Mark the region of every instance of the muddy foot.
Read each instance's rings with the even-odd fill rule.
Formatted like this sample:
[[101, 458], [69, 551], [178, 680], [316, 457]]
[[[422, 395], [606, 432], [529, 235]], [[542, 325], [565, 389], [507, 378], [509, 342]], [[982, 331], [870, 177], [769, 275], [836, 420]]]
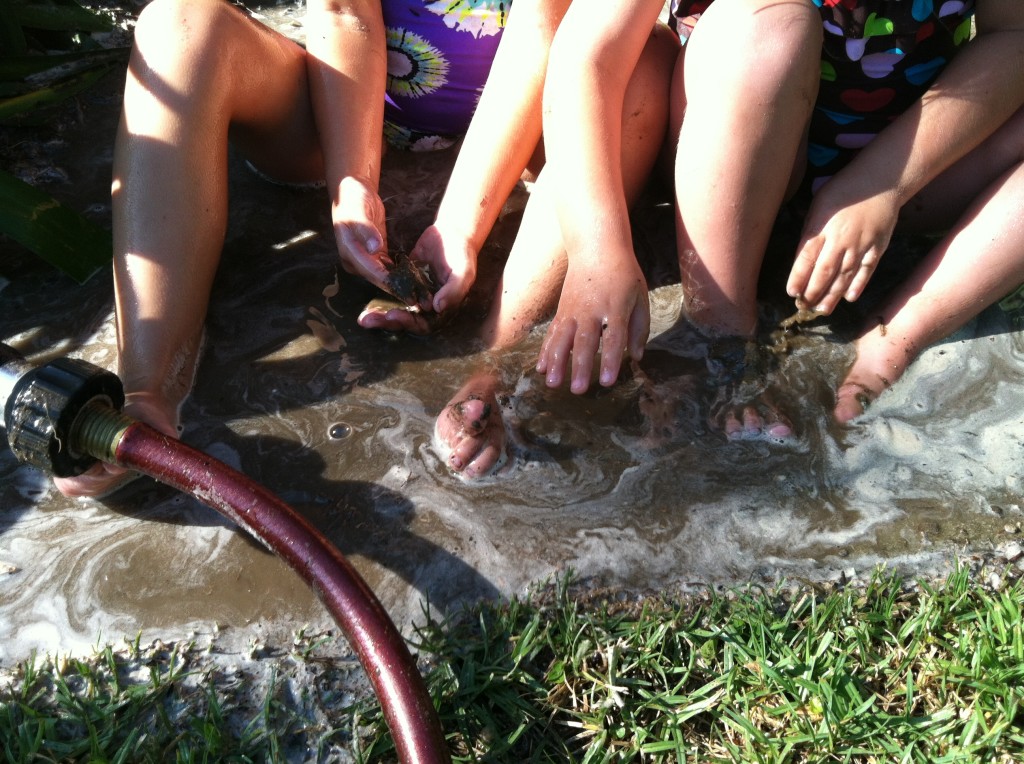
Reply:
[[445, 455], [447, 464], [456, 474], [466, 478], [475, 478], [488, 475], [504, 464], [505, 458], [506, 432], [502, 421], [496, 396], [498, 377], [486, 371], [475, 375], [459, 390], [438, 417], [435, 427], [435, 441], [440, 452]]
[[770, 382], [775, 366], [773, 356], [754, 341], [738, 337], [715, 339], [709, 345], [707, 363], [710, 374], [708, 381], [709, 403], [708, 424], [713, 431], [722, 432], [730, 440], [762, 440], [783, 443], [792, 442], [796, 437], [793, 425], [774, 400]]
[[833, 415], [838, 422], [844, 424], [863, 414], [867, 406], [899, 379], [919, 352], [912, 343], [902, 340], [883, 324], [879, 324], [862, 334], [853, 347], [857, 356], [837, 390]]

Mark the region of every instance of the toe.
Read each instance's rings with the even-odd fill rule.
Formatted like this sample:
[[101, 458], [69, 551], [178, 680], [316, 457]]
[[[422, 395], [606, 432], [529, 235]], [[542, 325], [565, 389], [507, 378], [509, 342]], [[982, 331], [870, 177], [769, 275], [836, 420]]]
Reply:
[[725, 416], [723, 424], [723, 429], [727, 438], [731, 440], [742, 438], [744, 429], [743, 424], [737, 417], [734, 412], [730, 410]]
[[74, 477], [54, 478], [54, 484], [63, 495], [69, 498], [100, 497], [110, 493], [132, 478], [132, 474], [120, 467], [104, 464], [96, 464], [84, 473]]
[[743, 410], [743, 419], [742, 428], [744, 437], [753, 439], [760, 436], [764, 428], [764, 421], [760, 413], [754, 405], [746, 405]]
[[837, 392], [837, 401], [834, 410], [834, 416], [837, 421], [843, 424], [847, 423], [864, 413], [866, 404], [871, 400], [863, 385], [855, 383], [848, 383], [841, 386]]

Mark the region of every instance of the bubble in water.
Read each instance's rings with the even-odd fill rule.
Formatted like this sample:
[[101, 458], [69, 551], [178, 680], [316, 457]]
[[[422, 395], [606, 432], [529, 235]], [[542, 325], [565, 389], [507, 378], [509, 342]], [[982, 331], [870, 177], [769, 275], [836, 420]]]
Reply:
[[328, 431], [329, 437], [333, 440], [340, 440], [348, 437], [352, 432], [352, 427], [345, 423], [336, 423], [331, 425]]

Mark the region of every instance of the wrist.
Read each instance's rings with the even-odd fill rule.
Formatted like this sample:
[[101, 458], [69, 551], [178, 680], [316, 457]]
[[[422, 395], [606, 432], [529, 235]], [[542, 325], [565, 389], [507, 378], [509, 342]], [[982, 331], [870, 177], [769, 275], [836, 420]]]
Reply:
[[483, 226], [477, 225], [464, 214], [447, 214], [443, 208], [438, 211], [433, 226], [444, 241], [451, 244], [457, 241], [462, 243], [464, 249], [477, 254], [482, 248], [488, 232]]

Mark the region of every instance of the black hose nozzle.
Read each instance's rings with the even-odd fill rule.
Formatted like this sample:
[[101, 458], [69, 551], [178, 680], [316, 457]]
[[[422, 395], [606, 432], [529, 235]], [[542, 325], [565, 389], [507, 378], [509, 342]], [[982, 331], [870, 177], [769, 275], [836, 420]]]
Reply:
[[10, 448], [18, 459], [60, 477], [69, 477], [81, 474], [97, 461], [95, 457], [79, 450], [72, 436], [76, 421], [89, 402], [100, 402], [119, 412], [124, 403], [123, 385], [116, 375], [81, 359], [60, 358], [39, 366], [31, 366], [17, 351], [0, 343], [0, 396], [6, 393], [6, 401], [3, 407], [5, 427]]

